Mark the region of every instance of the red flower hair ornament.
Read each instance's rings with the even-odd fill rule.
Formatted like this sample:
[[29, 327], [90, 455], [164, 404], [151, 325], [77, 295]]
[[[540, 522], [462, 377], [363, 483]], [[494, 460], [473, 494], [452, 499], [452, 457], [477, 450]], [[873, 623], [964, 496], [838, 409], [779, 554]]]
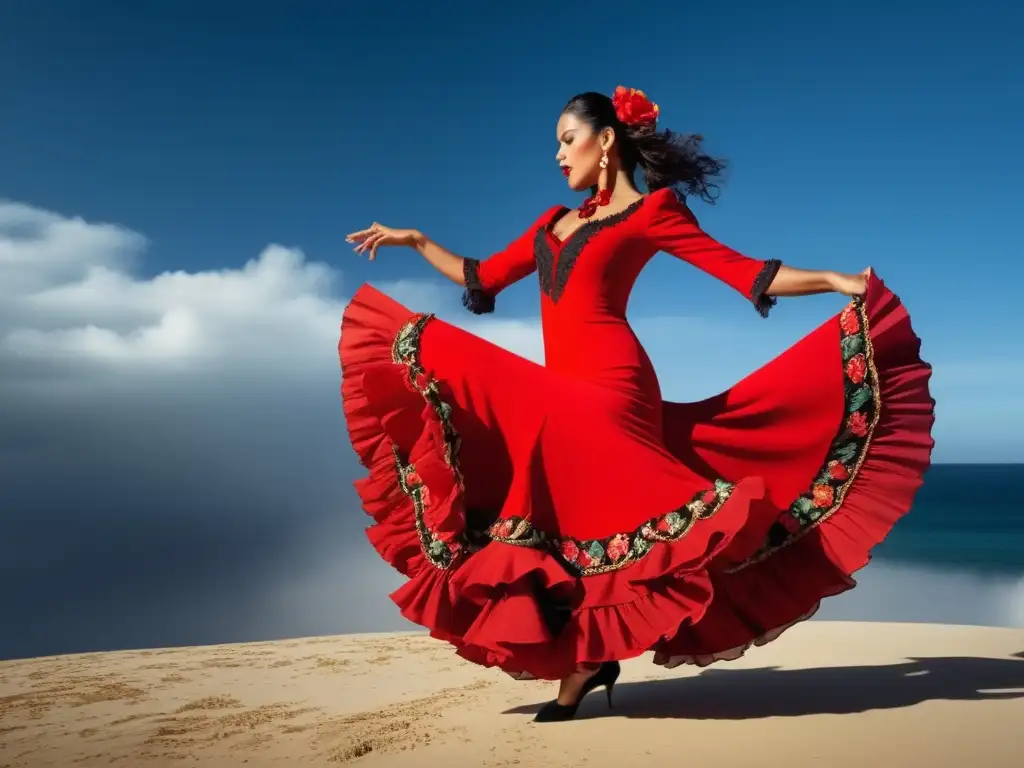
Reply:
[[615, 89], [612, 100], [617, 117], [623, 124], [631, 126], [640, 125], [656, 125], [659, 114], [659, 106], [651, 101], [642, 90], [620, 86]]

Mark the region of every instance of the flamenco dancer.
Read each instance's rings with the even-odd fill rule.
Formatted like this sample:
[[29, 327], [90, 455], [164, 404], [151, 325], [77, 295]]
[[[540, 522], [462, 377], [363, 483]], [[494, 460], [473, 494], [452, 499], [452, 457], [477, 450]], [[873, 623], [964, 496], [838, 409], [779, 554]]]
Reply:
[[[457, 256], [416, 230], [374, 225], [347, 238], [372, 260], [382, 246], [408, 246], [465, 290], [464, 305], [473, 313], [492, 312], [501, 289], [536, 272], [541, 293], [545, 364], [540, 366], [427, 314], [412, 312], [371, 287], [361, 286], [344, 312], [340, 345], [343, 408], [351, 441], [369, 475], [356, 483], [365, 510], [374, 520], [367, 534], [379, 554], [409, 580], [391, 596], [403, 614], [477, 664], [497, 667], [517, 678], [560, 680], [558, 695], [535, 716], [541, 723], [571, 719], [585, 694], [603, 685], [610, 701], [621, 661], [652, 651], [654, 663], [670, 667], [735, 659], [815, 613], [822, 599], [851, 589], [871, 550], [909, 509], [930, 462], [934, 403], [928, 389], [930, 374], [904, 306], [870, 270], [855, 274], [800, 269], [739, 254], [703, 232], [685, 200], [693, 195], [711, 202], [721, 164], [701, 151], [700, 138], [658, 130], [658, 108], [639, 90], [618, 87], [612, 97], [588, 92], [570, 99], [557, 123], [558, 161], [571, 189], [590, 193], [577, 209], [551, 206], [506, 248], [482, 260]], [[626, 319], [626, 305], [638, 273], [661, 250], [711, 275], [745, 296], [765, 318], [778, 298], [832, 292], [852, 298], [844, 308], [774, 359], [720, 394], [694, 404], [664, 401], [653, 366]], [[699, 378], [716, 360], [693, 358], [690, 373]], [[633, 181], [640, 170], [648, 193], [644, 195]]]

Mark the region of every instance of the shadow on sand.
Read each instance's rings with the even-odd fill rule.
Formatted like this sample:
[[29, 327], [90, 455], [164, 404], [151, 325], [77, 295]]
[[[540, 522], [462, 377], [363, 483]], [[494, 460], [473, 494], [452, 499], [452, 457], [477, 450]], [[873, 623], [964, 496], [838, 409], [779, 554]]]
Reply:
[[[833, 667], [787, 670], [774, 667], [739, 670], [709, 668], [697, 675], [670, 679], [620, 683], [614, 690], [615, 709], [607, 711], [603, 689], [592, 693], [580, 708], [577, 719], [607, 715], [630, 718], [660, 718], [736, 720], [826, 714], [844, 714], [902, 708], [933, 700], [967, 701], [1024, 699], [1024, 651], [1008, 658], [942, 657], [918, 659], [892, 665]], [[544, 702], [508, 709], [504, 714], [534, 714]]]

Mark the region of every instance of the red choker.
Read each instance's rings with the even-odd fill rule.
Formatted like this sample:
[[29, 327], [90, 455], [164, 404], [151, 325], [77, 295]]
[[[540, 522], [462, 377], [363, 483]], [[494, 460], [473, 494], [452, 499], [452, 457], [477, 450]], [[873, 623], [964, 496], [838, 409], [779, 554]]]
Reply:
[[584, 219], [592, 217], [599, 206], [607, 206], [611, 199], [611, 189], [601, 189], [597, 194], [587, 198], [580, 206], [578, 216]]

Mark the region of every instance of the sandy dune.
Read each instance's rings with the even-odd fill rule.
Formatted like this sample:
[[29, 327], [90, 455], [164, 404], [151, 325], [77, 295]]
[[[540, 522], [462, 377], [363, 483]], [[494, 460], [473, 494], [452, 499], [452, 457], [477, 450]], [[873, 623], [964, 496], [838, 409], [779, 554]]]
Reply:
[[462, 662], [443, 644], [415, 634], [344, 636], [237, 645], [90, 654], [0, 663], [0, 767], [73, 766], [321, 766], [576, 766], [677, 765], [752, 766], [896, 766], [1024, 767], [1024, 631], [970, 627], [809, 622], [734, 664], [666, 672], [644, 658], [626, 663], [611, 712], [600, 694], [588, 699], [575, 723], [537, 725], [531, 715], [551, 694], [551, 683], [516, 681]]

